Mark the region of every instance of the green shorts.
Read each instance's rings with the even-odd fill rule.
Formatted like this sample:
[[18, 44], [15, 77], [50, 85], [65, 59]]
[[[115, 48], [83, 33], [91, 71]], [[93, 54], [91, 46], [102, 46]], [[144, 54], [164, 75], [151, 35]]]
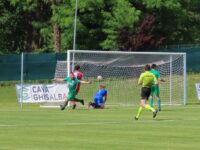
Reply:
[[159, 92], [160, 94], [159, 90], [159, 86], [157, 85], [153, 85], [151, 88], [151, 94], [149, 95], [153, 96], [156, 95], [154, 96], [159, 96]]
[[76, 96], [76, 92], [72, 92], [68, 94], [70, 95], [67, 96], [67, 101], [71, 101], [74, 100], [75, 96]]

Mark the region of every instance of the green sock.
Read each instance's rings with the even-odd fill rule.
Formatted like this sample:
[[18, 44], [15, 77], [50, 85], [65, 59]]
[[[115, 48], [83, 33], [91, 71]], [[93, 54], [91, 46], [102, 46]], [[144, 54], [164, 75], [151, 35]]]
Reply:
[[136, 117], [136, 118], [140, 118], [139, 117], [141, 113], [143, 108], [141, 107], [139, 107]]
[[158, 109], [162, 108], [161, 107], [161, 102], [159, 98], [157, 101], [158, 105]]
[[64, 108], [68, 105], [68, 101], [65, 101], [62, 107]]
[[83, 99], [75, 98], [74, 97], [74, 101], [79, 102], [83, 101], [81, 100]]
[[155, 109], [152, 107], [146, 104], [144, 107], [148, 110], [152, 110], [150, 111], [155, 112]]
[[149, 101], [150, 106], [153, 107], [153, 98], [150, 98]]

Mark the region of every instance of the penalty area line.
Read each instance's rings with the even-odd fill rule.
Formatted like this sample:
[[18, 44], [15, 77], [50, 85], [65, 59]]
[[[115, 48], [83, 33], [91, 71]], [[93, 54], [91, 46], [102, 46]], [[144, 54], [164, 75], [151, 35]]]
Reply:
[[76, 125], [99, 125], [112, 124], [119, 124], [122, 122], [74, 122], [70, 123], [64, 123], [64, 125], [69, 125], [67, 126]]

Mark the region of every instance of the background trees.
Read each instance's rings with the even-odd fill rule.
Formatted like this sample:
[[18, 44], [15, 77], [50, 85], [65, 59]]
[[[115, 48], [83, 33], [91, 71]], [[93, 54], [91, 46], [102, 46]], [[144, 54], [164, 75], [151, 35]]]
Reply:
[[[79, 0], [78, 7], [77, 30], [77, 39], [76, 45], [77, 49], [97, 49], [112, 50], [137, 51], [155, 49], [165, 45], [180, 44], [194, 44], [200, 42], [200, 32], [199, 28], [200, 22], [200, 1], [196, 0], [114, 0]], [[53, 51], [57, 52], [64, 51], [68, 49], [72, 49], [73, 41], [74, 18], [75, 0], [0, 0], [0, 53], [19, 53], [20, 51], [35, 52]]]

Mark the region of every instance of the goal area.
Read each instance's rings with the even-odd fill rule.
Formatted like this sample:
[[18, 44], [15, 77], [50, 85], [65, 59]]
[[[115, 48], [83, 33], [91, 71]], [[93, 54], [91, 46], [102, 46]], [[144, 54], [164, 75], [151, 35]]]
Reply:
[[[56, 66], [55, 77], [63, 77], [74, 71], [74, 67], [76, 64], [80, 65], [80, 69], [84, 75], [84, 80], [91, 80], [93, 84], [82, 84], [79, 94], [76, 96], [79, 98], [83, 98], [86, 102], [93, 101], [93, 97], [98, 90], [100, 85], [105, 85], [108, 91], [108, 99], [106, 104], [110, 106], [130, 106], [139, 104], [141, 86], [137, 85], [137, 82], [140, 75], [144, 70], [144, 66], [147, 64], [151, 65], [156, 64], [161, 76], [166, 82], [159, 82], [160, 94], [162, 105], [171, 105], [182, 104], [186, 105], [187, 102], [186, 97], [186, 53], [154, 52], [131, 52], [109, 51], [99, 51], [77, 50], [68, 50], [67, 57], [67, 61], [58, 61]], [[153, 103], [156, 105], [156, 102]]]

